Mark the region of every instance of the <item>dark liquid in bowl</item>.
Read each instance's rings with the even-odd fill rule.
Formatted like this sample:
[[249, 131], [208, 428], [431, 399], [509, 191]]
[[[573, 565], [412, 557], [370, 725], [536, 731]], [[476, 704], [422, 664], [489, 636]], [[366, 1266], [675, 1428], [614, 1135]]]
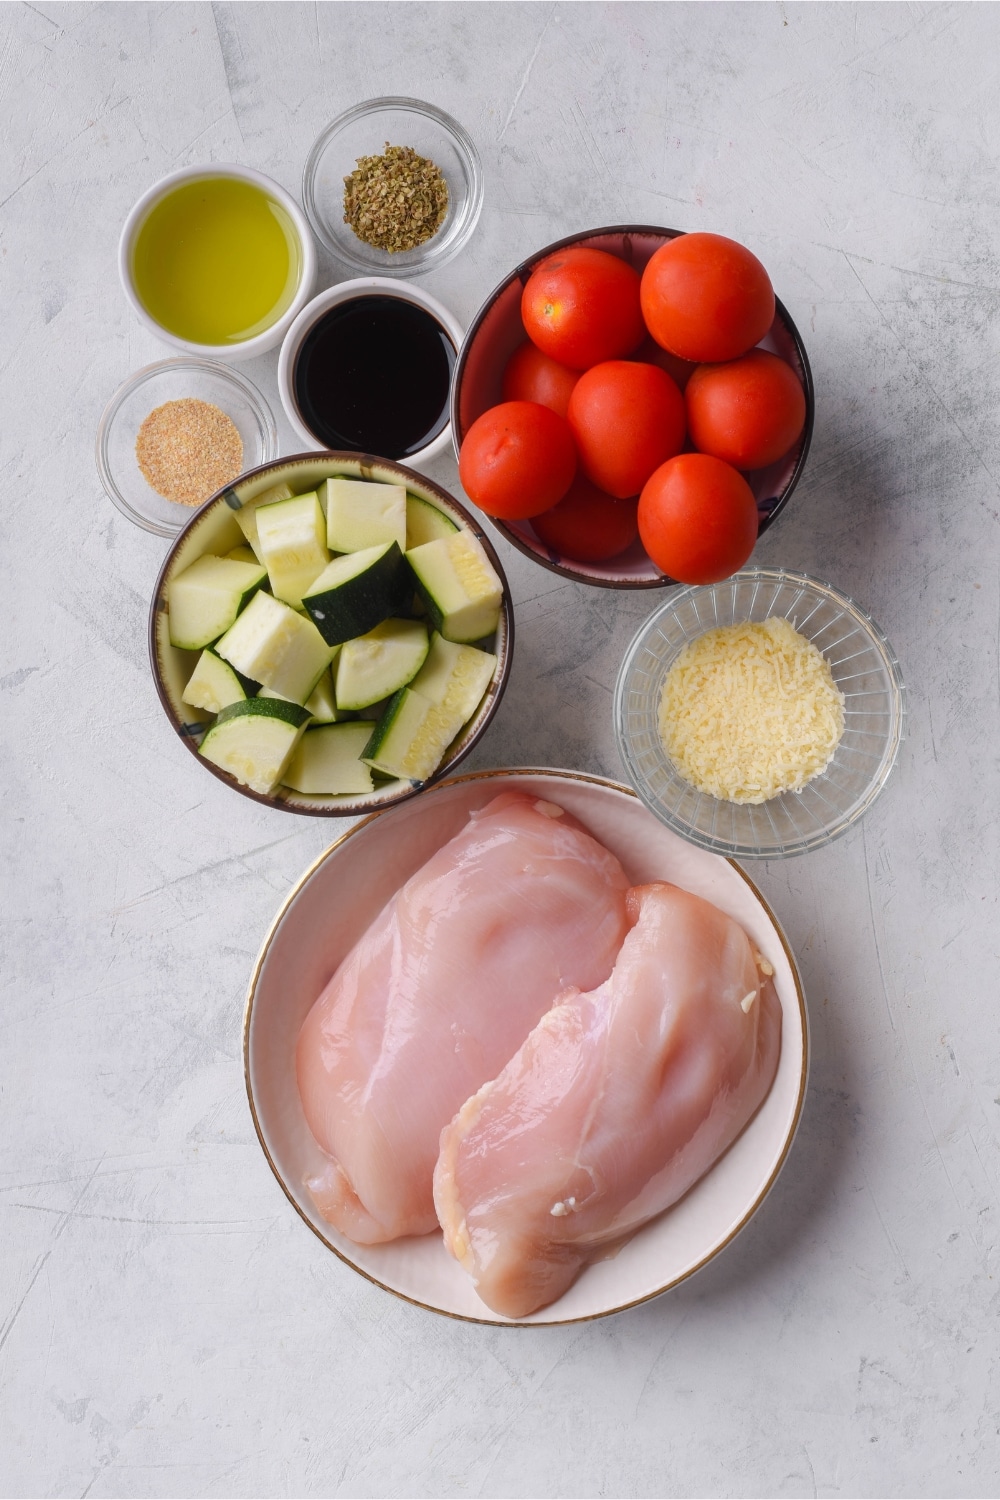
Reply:
[[423, 308], [395, 296], [365, 295], [333, 307], [315, 324], [304, 341], [294, 369], [294, 392], [303, 422], [329, 448], [356, 450], [398, 460], [420, 450], [440, 434], [448, 422], [448, 400], [456, 353], [450, 338], [435, 318]]

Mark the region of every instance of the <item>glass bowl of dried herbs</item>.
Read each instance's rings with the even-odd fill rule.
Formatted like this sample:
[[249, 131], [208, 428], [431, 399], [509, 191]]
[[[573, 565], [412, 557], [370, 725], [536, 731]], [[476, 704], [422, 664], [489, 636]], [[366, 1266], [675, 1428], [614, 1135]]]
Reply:
[[311, 149], [304, 168], [301, 199], [316, 236], [337, 259], [358, 270], [409, 278], [446, 263], [464, 246], [478, 221], [483, 199], [483, 174], [479, 154], [470, 136], [456, 120], [429, 103], [397, 96], [365, 101], [342, 114], [323, 130]]

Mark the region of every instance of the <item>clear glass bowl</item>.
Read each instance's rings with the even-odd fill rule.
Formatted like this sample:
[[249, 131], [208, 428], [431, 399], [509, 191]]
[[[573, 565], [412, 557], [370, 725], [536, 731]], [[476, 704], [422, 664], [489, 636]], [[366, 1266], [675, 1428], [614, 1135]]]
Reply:
[[[340, 260], [359, 271], [403, 277], [413, 276], [445, 264], [463, 247], [476, 225], [483, 203], [483, 174], [479, 154], [470, 136], [458, 122], [432, 105], [410, 98], [386, 97], [363, 102], [337, 117], [317, 138], [305, 163], [301, 199], [316, 236]], [[343, 220], [344, 179], [354, 170], [358, 157], [382, 154], [387, 142], [395, 146], [409, 146], [436, 164], [448, 183], [449, 205], [443, 225], [425, 243], [412, 250], [392, 253], [365, 244]]]
[[96, 456], [98, 472], [109, 498], [124, 515], [147, 531], [170, 538], [178, 533], [190, 519], [194, 508], [162, 497], [147, 483], [136, 462], [135, 443], [140, 426], [151, 411], [167, 401], [192, 398], [211, 403], [228, 415], [239, 431], [243, 444], [243, 472], [272, 461], [277, 456], [277, 429], [272, 412], [256, 387], [244, 376], [216, 362], [192, 356], [183, 356], [154, 363], [134, 373], [116, 392], [105, 409], [98, 426]]
[[[665, 824], [700, 847], [741, 858], [775, 858], [804, 853], [832, 841], [853, 826], [882, 790], [896, 760], [904, 731], [905, 699], [899, 664], [882, 631], [852, 599], [820, 580], [779, 569], [747, 569], [716, 585], [680, 589], [644, 623], [625, 655], [616, 686], [614, 712], [618, 748], [628, 776], [641, 799]], [[666, 675], [683, 647], [712, 627], [784, 617], [822, 652], [845, 699], [845, 733], [828, 768], [797, 793], [789, 791], [760, 805], [738, 805], [701, 793], [680, 775], [664, 750], [658, 728], [659, 707]]]

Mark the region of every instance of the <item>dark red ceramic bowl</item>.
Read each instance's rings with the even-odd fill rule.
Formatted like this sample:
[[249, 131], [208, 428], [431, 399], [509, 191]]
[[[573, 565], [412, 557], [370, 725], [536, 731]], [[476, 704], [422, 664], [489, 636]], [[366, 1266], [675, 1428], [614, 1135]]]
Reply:
[[[470, 426], [485, 411], [502, 400], [501, 385], [505, 366], [516, 348], [527, 340], [520, 317], [521, 290], [536, 266], [551, 253], [576, 245], [606, 250], [625, 259], [641, 272], [656, 250], [684, 231], [654, 226], [617, 225], [572, 235], [545, 247], [514, 269], [491, 293], [471, 323], [460, 350], [452, 390], [451, 423], [456, 456]], [[814, 390], [807, 354], [797, 328], [781, 302], [777, 300], [774, 324], [759, 346], [781, 355], [800, 376], [806, 397], [806, 424], [797, 446], [773, 466], [746, 475], [755, 496], [760, 519], [759, 536], [767, 530], [787, 504], [805, 466], [814, 424]], [[536, 537], [529, 521], [504, 522], [495, 519], [493, 524], [514, 547], [548, 569], [579, 582], [610, 588], [660, 588], [673, 584], [658, 571], [638, 542], [619, 556], [602, 563], [581, 563], [558, 555]]]

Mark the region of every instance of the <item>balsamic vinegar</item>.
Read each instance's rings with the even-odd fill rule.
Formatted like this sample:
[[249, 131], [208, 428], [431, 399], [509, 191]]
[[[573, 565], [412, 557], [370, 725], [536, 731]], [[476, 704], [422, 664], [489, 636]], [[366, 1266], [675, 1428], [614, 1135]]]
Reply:
[[450, 385], [456, 354], [450, 338], [432, 313], [397, 296], [367, 295], [335, 306], [312, 327], [300, 350], [294, 372], [294, 391], [302, 419], [320, 442], [333, 449], [357, 450], [396, 461], [425, 448], [447, 425]]

